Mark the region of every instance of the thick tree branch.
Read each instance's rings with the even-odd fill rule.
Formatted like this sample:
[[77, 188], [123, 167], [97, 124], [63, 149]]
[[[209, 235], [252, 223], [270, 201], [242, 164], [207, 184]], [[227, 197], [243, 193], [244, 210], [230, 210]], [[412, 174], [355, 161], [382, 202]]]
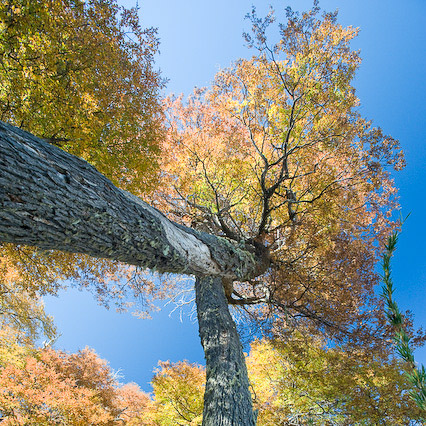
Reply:
[[203, 275], [218, 275], [233, 280], [245, 280], [262, 273], [266, 265], [258, 258], [254, 246], [237, 247], [225, 239], [199, 232], [170, 221], [161, 213], [133, 195], [116, 187], [93, 167], [86, 162], [28, 133], [5, 123], [0, 123], [0, 241], [36, 246], [42, 249], [53, 249], [90, 255], [96, 257], [113, 259], [163, 272]]

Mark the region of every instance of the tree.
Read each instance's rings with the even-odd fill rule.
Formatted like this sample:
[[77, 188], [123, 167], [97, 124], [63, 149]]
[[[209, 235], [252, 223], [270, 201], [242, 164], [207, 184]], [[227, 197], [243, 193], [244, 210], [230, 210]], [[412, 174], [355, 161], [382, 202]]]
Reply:
[[328, 424], [339, 425], [354, 424], [358, 425], [403, 424], [421, 424], [422, 417], [421, 412], [409, 397], [408, 392], [411, 386], [406, 376], [407, 368], [406, 364], [396, 360], [393, 354], [361, 347], [354, 351], [341, 347], [328, 348], [324, 339], [304, 335], [296, 331], [288, 342], [278, 342], [258, 341], [253, 343], [247, 362], [250, 376], [256, 397], [255, 405], [259, 410], [258, 425], [298, 425], [311, 424], [315, 425]]
[[155, 160], [158, 149], [158, 138], [161, 133], [161, 113], [158, 93], [163, 83], [158, 73], [153, 68], [153, 57], [159, 47], [155, 29], [141, 29], [136, 9], [119, 8], [115, 0], [98, 0], [87, 2], [76, 0], [7, 0], [0, 5], [0, 55], [2, 62], [0, 73], [0, 118], [49, 141], [73, 154], [88, 160], [117, 184], [134, 191], [155, 183]]
[[158, 425], [155, 420], [156, 410], [156, 406], [151, 399], [149, 395], [141, 390], [137, 384], [133, 383], [129, 383], [119, 387], [116, 391], [117, 395], [116, 404], [120, 407], [121, 413], [118, 421], [128, 426], [139, 426], [137, 425], [151, 426]]
[[18, 276], [17, 271], [10, 258], [0, 256], [0, 276], [2, 279], [0, 282], [0, 322], [3, 327], [10, 326], [14, 328], [25, 336], [25, 340], [29, 339], [33, 342], [41, 331], [49, 340], [55, 337], [55, 329], [52, 318], [45, 313], [43, 306], [34, 288], [30, 289], [25, 280]]
[[[46, 350], [39, 355], [25, 358], [23, 367], [8, 365], [0, 370], [1, 393], [0, 398], [1, 413], [3, 420], [6, 424], [29, 424], [33, 425], [42, 424], [93, 424], [104, 425], [113, 420], [113, 416], [103, 404], [98, 402], [98, 390], [95, 386], [91, 386], [86, 379], [81, 383], [81, 377], [74, 376], [63, 370], [74, 367], [71, 362], [65, 354], [57, 353], [51, 350]], [[93, 371], [89, 353], [85, 351], [77, 355], [84, 363], [84, 367], [75, 365], [82, 376], [102, 374], [102, 371]], [[98, 386], [97, 382], [93, 384]]]
[[329, 337], [348, 344], [371, 346], [379, 345], [383, 334], [384, 319], [375, 305], [374, 288], [378, 278], [374, 272], [380, 244], [394, 225], [390, 214], [396, 206], [395, 190], [386, 167], [401, 168], [403, 161], [398, 143], [364, 120], [357, 111], [358, 102], [351, 83], [360, 58], [348, 45], [357, 32], [337, 25], [335, 13], [318, 18], [319, 8], [315, 7], [300, 17], [289, 10], [287, 25], [281, 25], [282, 39], [271, 48], [265, 37], [266, 27], [274, 21], [272, 13], [262, 20], [251, 14], [255, 38], [246, 37], [258, 50], [258, 55], [249, 60], [238, 61], [234, 67], [219, 74], [211, 90], [185, 104], [177, 101], [169, 114], [169, 130], [161, 158], [165, 184], [152, 197], [156, 206], [163, 207], [169, 218], [131, 194], [116, 187], [89, 164], [29, 134], [5, 124], [1, 125], [0, 178], [0, 240], [116, 260], [162, 272], [195, 275], [196, 300], [201, 340], [206, 354], [207, 376], [202, 424], [255, 424], [244, 357], [236, 328], [227, 304], [241, 307], [275, 335], [284, 338], [287, 330], [303, 324], [309, 331], [322, 330]]
[[[259, 340], [253, 342], [247, 360], [247, 364], [254, 401], [254, 406], [258, 413], [257, 422], [258, 426], [279, 425], [320, 425], [329, 424], [336, 425], [421, 424], [421, 412], [410, 399], [407, 392], [411, 387], [406, 376], [407, 366], [388, 354], [380, 351], [373, 353], [360, 347], [356, 353], [346, 351], [342, 347], [327, 348], [324, 339], [305, 335], [297, 330], [286, 342]], [[200, 366], [186, 362], [170, 363], [160, 363], [160, 367], [153, 379], [153, 399], [156, 404], [154, 419], [162, 425], [173, 424], [195, 425], [201, 423], [203, 390], [205, 379], [205, 369]]]
[[[91, 424], [95, 425], [140, 424], [143, 419], [142, 413], [149, 415], [149, 408], [153, 405], [148, 396], [133, 384], [120, 386], [115, 375], [104, 360], [100, 359], [95, 352], [87, 348], [74, 354], [69, 354], [51, 349], [25, 351], [23, 346], [20, 351], [16, 351], [19, 362], [9, 362], [0, 366], [0, 411], [2, 422], [8, 425], [49, 425], [53, 424], [84, 425]], [[144, 421], [142, 424], [151, 424]]]
[[34, 341], [20, 329], [13, 324], [5, 323], [1, 323], [0, 338], [0, 368], [3, 368], [8, 365], [12, 365], [15, 367], [22, 367], [24, 363], [24, 359], [28, 356], [34, 355], [35, 349]]
[[[235, 241], [247, 241], [267, 247], [273, 260], [266, 287], [264, 277], [229, 289], [228, 297], [230, 304], [243, 305], [267, 301], [271, 310], [265, 316], [292, 311], [295, 315], [306, 316], [338, 326], [356, 321], [356, 313], [366, 296], [365, 290], [378, 280], [373, 271], [379, 251], [372, 249], [376, 241], [382, 243], [391, 224], [390, 213], [396, 206], [393, 187], [386, 166], [402, 167], [403, 161], [397, 143], [360, 117], [356, 109], [358, 102], [351, 83], [360, 58], [347, 45], [358, 31], [340, 27], [331, 13], [322, 22], [315, 20], [316, 9], [300, 19], [290, 13], [288, 27], [282, 27], [283, 39], [275, 46], [269, 48], [264, 35], [265, 27], [272, 22], [272, 15], [260, 22], [254, 11], [252, 18], [260, 54], [250, 60], [239, 60], [233, 67], [218, 74], [211, 90], [195, 93], [186, 104], [179, 98], [169, 100], [169, 139], [164, 143], [166, 152], [173, 149], [173, 156], [164, 156], [162, 168], [165, 172], [164, 185], [157, 197], [164, 199], [162, 207], [174, 219]], [[364, 288], [351, 286], [352, 282], [363, 283]], [[353, 314], [348, 318], [347, 310], [349, 303]], [[342, 307], [342, 291], [347, 305]]]
[[159, 362], [159, 367], [156, 371], [151, 383], [153, 388], [153, 400], [155, 404], [155, 413], [153, 417], [158, 424], [171, 426], [176, 424], [195, 425], [201, 425], [203, 409], [203, 398], [205, 382], [205, 369], [201, 366], [184, 361], [175, 363], [165, 362]]

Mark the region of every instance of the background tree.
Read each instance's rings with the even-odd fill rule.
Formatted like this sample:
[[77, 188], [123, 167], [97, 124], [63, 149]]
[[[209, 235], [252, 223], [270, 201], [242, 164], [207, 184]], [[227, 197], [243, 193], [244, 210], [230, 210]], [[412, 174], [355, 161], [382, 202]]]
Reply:
[[[113, 420], [113, 416], [101, 404], [97, 404], [97, 390], [83, 385], [78, 386], [75, 378], [65, 377], [54, 367], [61, 367], [61, 359], [53, 352], [42, 352], [39, 357], [30, 357], [25, 359], [25, 364], [23, 368], [17, 368], [10, 365], [1, 370], [1, 382], [3, 390], [1, 396], [1, 411], [7, 425], [8, 424], [107, 424], [108, 420]], [[89, 371], [90, 364], [87, 362], [83, 371]]]
[[53, 323], [53, 319], [45, 313], [43, 305], [40, 299], [39, 294], [35, 288], [28, 285], [28, 281], [24, 280], [19, 274], [14, 264], [13, 259], [5, 256], [0, 257], [0, 321], [3, 326], [10, 326], [23, 333], [28, 338], [33, 341], [42, 333], [47, 339], [54, 339], [56, 330]]
[[253, 343], [247, 362], [250, 376], [256, 397], [255, 405], [259, 410], [258, 424], [264, 425], [317, 424], [355, 425], [374, 424], [422, 424], [422, 414], [409, 397], [408, 392], [411, 386], [406, 376], [407, 366], [403, 363], [397, 361], [391, 352], [375, 351], [360, 346], [355, 352], [342, 347], [327, 348], [326, 341], [316, 337], [310, 337], [296, 332], [288, 342], [257, 341]]
[[0, 119], [20, 127], [92, 163], [116, 184], [140, 193], [156, 181], [155, 167], [158, 150], [158, 138], [161, 133], [161, 117], [158, 93], [163, 84], [158, 72], [153, 69], [153, 57], [159, 47], [155, 28], [141, 29], [136, 8], [130, 9], [118, 7], [115, 0], [98, 0], [87, 2], [76, 0], [7, 0], [0, 5], [0, 55], [3, 63], [0, 72]]
[[118, 423], [133, 426], [143, 425], [144, 426], [153, 426], [159, 424], [155, 420], [157, 409], [155, 403], [151, 400], [150, 395], [142, 391], [136, 383], [129, 383], [119, 387], [117, 390], [117, 404], [120, 408], [121, 412]]
[[[0, 366], [0, 411], [3, 424], [10, 425], [38, 425], [42, 424], [95, 425], [140, 424], [142, 411], [148, 415], [149, 397], [135, 385], [129, 384], [120, 387], [117, 379], [105, 361], [99, 358], [95, 352], [87, 348], [74, 354], [68, 354], [50, 349], [34, 350], [31, 355], [21, 356], [20, 362]], [[142, 422], [147, 425], [152, 423]]]
[[165, 362], [160, 362], [152, 381], [153, 395], [153, 399], [156, 405], [155, 421], [162, 425], [174, 425], [178, 424], [193, 425], [200, 425], [202, 421], [203, 403], [203, 397], [206, 377], [205, 374], [205, 369], [201, 366], [184, 361], [175, 363]]
[[9, 365], [20, 368], [24, 365], [24, 361], [27, 356], [33, 356], [36, 350], [34, 340], [16, 326], [14, 324], [2, 323], [0, 333], [0, 367], [3, 368]]

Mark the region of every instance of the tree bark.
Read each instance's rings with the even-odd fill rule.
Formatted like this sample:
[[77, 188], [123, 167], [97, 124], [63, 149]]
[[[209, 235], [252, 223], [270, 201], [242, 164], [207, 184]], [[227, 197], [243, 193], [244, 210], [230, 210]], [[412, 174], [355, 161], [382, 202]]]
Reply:
[[236, 425], [251, 426], [255, 424], [244, 357], [235, 324], [230, 315], [222, 281], [245, 280], [258, 275], [266, 269], [269, 263], [264, 248], [247, 245], [238, 246], [223, 238], [199, 232], [170, 221], [161, 213], [138, 198], [116, 187], [93, 167], [86, 162], [22, 130], [0, 122], [0, 241], [31, 245], [44, 249], [52, 249], [85, 254], [97, 257], [113, 259], [159, 271], [204, 276], [196, 279], [196, 293], [200, 335], [206, 356], [207, 379], [203, 425], [207, 426]]
[[255, 426], [255, 421], [245, 359], [237, 330], [229, 311], [222, 281], [220, 277], [197, 277], [195, 286], [196, 292], [196, 302], [200, 337], [205, 354], [207, 378], [204, 400], [203, 426]]
[[193, 230], [169, 221], [164, 215], [138, 198], [116, 187], [93, 167], [86, 162], [26, 132], [0, 121], [0, 241], [36, 246], [42, 249], [51, 249], [88, 254], [95, 257], [109, 258], [163, 272], [186, 274], [218, 275], [233, 280], [244, 280], [258, 274], [259, 262], [254, 247], [247, 246], [238, 247], [225, 239]]

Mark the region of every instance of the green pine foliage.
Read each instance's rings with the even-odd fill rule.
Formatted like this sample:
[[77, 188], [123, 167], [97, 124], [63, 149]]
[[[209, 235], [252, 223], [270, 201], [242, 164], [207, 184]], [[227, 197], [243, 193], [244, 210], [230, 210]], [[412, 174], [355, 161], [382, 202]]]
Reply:
[[390, 260], [396, 248], [398, 237], [398, 233], [396, 232], [388, 238], [388, 242], [385, 248], [385, 252], [383, 256], [383, 278], [384, 284], [382, 288], [382, 294], [384, 298], [387, 309], [387, 317], [395, 332], [394, 339], [396, 345], [396, 349], [401, 358], [409, 365], [409, 370], [406, 374], [414, 389], [409, 393], [413, 400], [417, 403], [418, 407], [425, 411], [425, 419], [426, 417], [426, 371], [424, 366], [417, 367], [414, 358], [413, 348], [410, 341], [410, 337], [407, 333], [404, 323], [404, 318], [396, 302], [393, 298], [394, 288], [391, 276], [391, 271]]

